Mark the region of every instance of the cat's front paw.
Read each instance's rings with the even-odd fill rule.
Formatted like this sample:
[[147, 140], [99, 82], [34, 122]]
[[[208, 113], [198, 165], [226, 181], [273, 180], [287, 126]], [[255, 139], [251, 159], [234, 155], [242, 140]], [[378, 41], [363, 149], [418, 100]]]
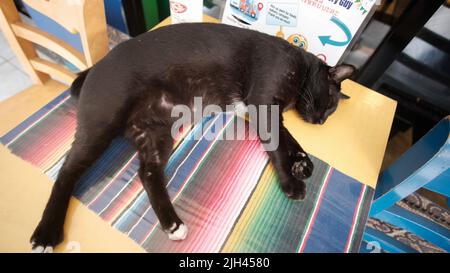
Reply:
[[291, 174], [298, 180], [302, 180], [307, 178], [311, 176], [314, 168], [313, 164], [306, 153], [298, 151], [299, 152], [291, 153], [290, 154], [293, 162], [291, 168]]
[[296, 200], [303, 200], [306, 196], [306, 185], [303, 181], [299, 181], [292, 178], [290, 180], [281, 182], [281, 187], [286, 196], [291, 199]]

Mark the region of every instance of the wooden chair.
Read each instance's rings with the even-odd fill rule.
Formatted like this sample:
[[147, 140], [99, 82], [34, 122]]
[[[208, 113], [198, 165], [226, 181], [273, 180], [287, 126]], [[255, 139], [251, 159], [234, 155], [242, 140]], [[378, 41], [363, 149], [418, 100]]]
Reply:
[[[424, 188], [443, 195], [449, 200], [450, 192], [450, 116], [447, 116], [432, 129], [380, 175], [371, 209], [369, 216], [402, 228], [426, 240], [450, 253], [450, 230], [427, 219], [400, 207], [396, 203], [419, 189]], [[376, 246], [388, 252], [415, 252], [415, 250], [378, 231], [366, 226], [361, 252], [365, 252]], [[372, 243], [372, 247], [366, 246]]]
[[52, 76], [58, 80], [69, 85], [70, 85], [77, 75], [62, 66], [38, 57], [33, 44], [37, 44], [56, 53], [71, 63], [80, 70], [84, 70], [91, 66], [102, 58], [108, 51], [108, 42], [103, 0], [23, 0], [24, 3], [33, 9], [51, 19], [70, 32], [79, 34], [81, 41], [83, 52], [80, 52], [60, 39], [55, 37], [40, 29], [23, 22], [20, 17], [13, 0], [0, 0], [0, 28], [4, 34], [12, 49], [35, 84], [43, 84]]

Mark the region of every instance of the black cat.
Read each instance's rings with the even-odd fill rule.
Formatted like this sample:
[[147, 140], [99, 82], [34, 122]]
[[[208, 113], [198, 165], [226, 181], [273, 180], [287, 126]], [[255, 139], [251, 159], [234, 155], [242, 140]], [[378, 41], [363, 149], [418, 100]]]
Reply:
[[[79, 97], [78, 123], [73, 145], [59, 173], [41, 220], [31, 238], [34, 251], [48, 251], [63, 240], [63, 228], [67, 207], [74, 187], [82, 174], [102, 153], [114, 138], [121, 134], [127, 136], [137, 148], [141, 164], [139, 175], [162, 227], [173, 240], [185, 239], [187, 229], [174, 210], [165, 187], [164, 169], [171, 152], [173, 142], [170, 132], [174, 120], [171, 116], [172, 107], [179, 104], [192, 105], [193, 96], [201, 96], [204, 104], [229, 105], [239, 101], [249, 105], [279, 105], [280, 109], [295, 107], [307, 122], [321, 124], [335, 111], [339, 98], [346, 97], [340, 91], [340, 83], [353, 73], [354, 68], [348, 65], [328, 66], [313, 55], [291, 45], [282, 39], [257, 32], [220, 24], [205, 24], [200, 23], [167, 26], [141, 35], [117, 46], [104, 58], [90, 69], [81, 73], [71, 86], [72, 95]], [[277, 150], [267, 152], [280, 178], [281, 188], [290, 199], [302, 200], [306, 193], [305, 184], [302, 180], [312, 175], [313, 165], [305, 152], [282, 124], [282, 117], [279, 113], [279, 144]]]

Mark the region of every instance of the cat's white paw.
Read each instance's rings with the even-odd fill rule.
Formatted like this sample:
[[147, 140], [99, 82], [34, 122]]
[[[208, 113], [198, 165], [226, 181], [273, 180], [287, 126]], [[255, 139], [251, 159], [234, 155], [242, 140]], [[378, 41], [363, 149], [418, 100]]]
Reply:
[[37, 246], [33, 248], [32, 249], [32, 253], [43, 253], [44, 251], [44, 247], [42, 246]]
[[53, 253], [53, 247], [49, 246], [48, 246], [44, 249], [44, 253]]
[[167, 232], [169, 239], [177, 241], [178, 240], [182, 240], [186, 238], [188, 231], [188, 229], [186, 225], [184, 224], [180, 224], [176, 230], [171, 231]]
[[32, 253], [53, 253], [53, 247], [49, 246], [46, 247], [42, 246], [38, 245], [40, 246], [33, 247], [32, 249]]

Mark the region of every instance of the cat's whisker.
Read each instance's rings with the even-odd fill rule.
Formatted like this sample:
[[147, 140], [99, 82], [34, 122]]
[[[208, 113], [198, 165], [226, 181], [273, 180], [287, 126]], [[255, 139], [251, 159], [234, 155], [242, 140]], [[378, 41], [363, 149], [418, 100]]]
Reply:
[[310, 98], [310, 102], [314, 102], [314, 98], [312, 94], [309, 89], [306, 89], [306, 92], [307, 94]]
[[311, 101], [310, 97], [305, 94], [305, 92], [301, 93], [300, 94], [303, 99], [304, 97], [305, 102], [308, 104], [312, 103], [311, 102]]
[[309, 95], [310, 99], [309, 103], [313, 106], [315, 102], [314, 100], [314, 96], [312, 94], [309, 89], [306, 89], [307, 96], [308, 95]]

